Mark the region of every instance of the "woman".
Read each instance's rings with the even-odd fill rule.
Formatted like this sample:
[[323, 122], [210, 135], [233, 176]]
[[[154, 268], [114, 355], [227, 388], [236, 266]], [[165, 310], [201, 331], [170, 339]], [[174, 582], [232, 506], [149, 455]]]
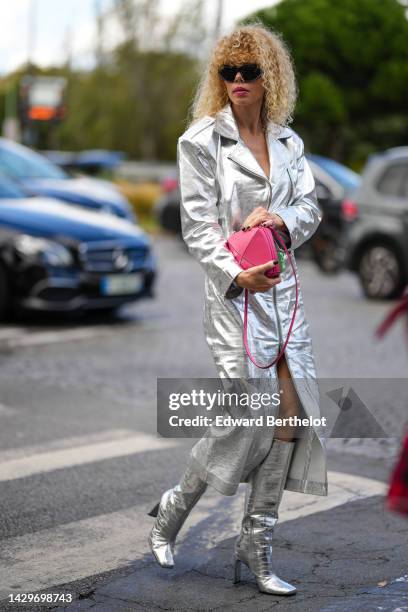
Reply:
[[[408, 517], [408, 426], [406, 426], [405, 436], [403, 441], [401, 453], [396, 465], [392, 473], [390, 486], [386, 498], [386, 505], [387, 509], [405, 514]], [[408, 284], [400, 301], [394, 306], [381, 323], [376, 330], [375, 334], [377, 338], [382, 338], [390, 329], [400, 317], [405, 316], [406, 322], [407, 340], [408, 338]]]
[[[177, 151], [180, 184], [182, 233], [191, 254], [200, 262], [206, 273], [204, 323], [206, 338], [221, 379], [256, 379], [258, 389], [284, 388], [278, 416], [320, 416], [318, 391], [312, 345], [300, 290], [298, 310], [289, 343], [279, 363], [268, 369], [257, 369], [246, 354], [242, 334], [244, 288], [249, 289], [249, 320], [251, 351], [256, 360], [265, 364], [271, 361], [286, 338], [295, 300], [295, 278], [289, 264], [276, 280], [264, 275], [273, 262], [243, 271], [224, 244], [231, 232], [263, 224], [272, 225], [286, 235], [290, 253], [311, 237], [321, 220], [312, 173], [304, 155], [303, 141], [295, 131], [284, 125], [293, 109], [296, 95], [295, 77], [289, 53], [281, 37], [257, 23], [242, 27], [217, 41], [198, 88], [194, 103], [193, 122], [179, 139]], [[234, 495], [240, 482], [249, 483], [241, 532], [235, 546], [235, 581], [239, 581], [241, 561], [251, 569], [262, 592], [286, 595], [296, 593], [296, 588], [278, 577], [272, 568], [272, 537], [283, 489], [327, 496], [327, 481], [324, 438], [318, 427], [308, 427], [305, 435], [297, 436], [294, 427], [265, 427], [251, 428], [212, 428], [193, 447], [187, 468], [178, 485], [163, 494], [160, 502], [149, 514], [158, 517], [148, 539], [151, 549], [160, 566], [172, 568], [175, 538], [191, 509], [209, 484], [224, 495]]]

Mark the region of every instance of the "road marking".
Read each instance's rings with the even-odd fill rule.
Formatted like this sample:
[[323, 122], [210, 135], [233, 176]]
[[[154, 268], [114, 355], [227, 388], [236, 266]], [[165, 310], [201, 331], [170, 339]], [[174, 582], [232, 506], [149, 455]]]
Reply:
[[[133, 562], [144, 554], [149, 553], [146, 538], [152, 524], [152, 519], [146, 515], [147, 508], [139, 506], [73, 522], [56, 527], [7, 539], [2, 542], [2, 551], [0, 563], [0, 600], [6, 598], [10, 593], [33, 592], [82, 579], [88, 576], [116, 569]], [[244, 484], [237, 495], [229, 497], [220, 495], [214, 490], [208, 490], [188, 518], [181, 541], [186, 537], [187, 527], [194, 527], [195, 538], [200, 548], [198, 558], [202, 563], [207, 549], [237, 532], [242, 516]], [[281, 523], [333, 508], [345, 503], [375, 495], [383, 495], [386, 489], [384, 483], [372, 479], [335, 472], [329, 472], [330, 496], [324, 497], [287, 492], [283, 498], [280, 514]], [[216, 521], [207, 521], [214, 513], [219, 513]], [[198, 537], [201, 532], [205, 537]]]
[[11, 416], [15, 414], [16, 413], [16, 409], [10, 407], [0, 403], [0, 416]]
[[7, 451], [0, 453], [0, 481], [12, 480], [26, 477], [59, 469], [68, 468], [93, 462], [120, 457], [152, 450], [168, 448], [180, 444], [176, 439], [168, 439], [159, 437], [155, 435], [127, 430], [110, 430], [96, 435], [89, 435], [55, 441], [51, 443]]
[[11, 348], [27, 347], [69, 341], [73, 341], [87, 339], [111, 332], [113, 329], [109, 326], [93, 326], [78, 329], [74, 329], [51, 331], [35, 332], [24, 330], [21, 334], [17, 334], [4, 337], [0, 335], [0, 343], [2, 347]]
[[27, 329], [23, 327], [2, 327], [4, 328], [0, 328], [0, 341], [17, 338], [15, 337], [23, 335], [27, 333]]
[[[330, 510], [340, 505], [373, 496], [384, 495], [388, 486], [382, 482], [368, 478], [330, 470], [328, 474], [329, 488], [329, 496], [322, 496], [306, 494], [289, 491], [285, 491], [280, 505], [279, 524], [305, 517], [315, 513]], [[228, 498], [232, 500], [231, 508], [228, 508], [228, 518], [233, 529], [239, 532], [242, 517], [245, 489], [245, 485], [241, 483], [240, 488], [242, 495]], [[204, 504], [200, 502], [200, 506], [194, 512], [201, 512], [201, 519], [207, 518], [210, 507], [206, 509]]]
[[331, 471], [328, 476], [329, 486], [329, 496], [306, 495], [301, 493], [289, 492], [284, 496], [282, 504], [283, 521], [288, 521], [307, 516], [314, 513], [329, 510], [345, 503], [351, 502], [368, 497], [379, 495], [384, 495], [387, 489], [387, 485], [382, 482], [372, 479], [340, 472]]
[[[168, 321], [162, 321], [162, 315], [159, 315], [152, 325], [145, 315], [141, 324], [139, 320], [127, 320], [117, 324], [109, 325], [97, 325], [71, 329], [47, 331], [33, 331], [29, 328], [20, 328], [0, 330], [0, 349], [26, 348], [32, 346], [53, 344], [61, 342], [77, 341], [90, 339], [126, 330], [127, 334], [130, 330], [138, 334], [162, 333], [162, 330], [168, 328]], [[175, 329], [175, 325], [181, 329], [184, 326], [183, 322], [174, 322], [171, 326]]]
[[56, 438], [45, 442], [27, 446], [14, 447], [0, 452], [0, 463], [10, 460], [53, 450], [59, 450], [73, 446], [80, 446], [97, 442], [103, 442], [128, 436], [134, 434], [135, 430], [123, 429], [117, 429], [103, 430], [99, 432], [92, 432], [82, 435], [63, 438]]

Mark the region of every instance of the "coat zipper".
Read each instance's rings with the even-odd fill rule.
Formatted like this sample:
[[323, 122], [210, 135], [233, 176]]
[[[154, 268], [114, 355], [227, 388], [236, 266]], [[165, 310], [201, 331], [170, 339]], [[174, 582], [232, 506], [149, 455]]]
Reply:
[[[314, 432], [313, 427], [311, 427], [308, 433], [308, 439], [306, 453], [306, 457], [301, 485], [304, 488], [306, 482], [310, 464], [311, 449]], [[277, 304], [276, 285], [273, 288], [273, 300], [275, 313], [278, 326], [279, 346], [278, 353], [281, 351], [283, 342], [283, 337], [280, 318], [278, 312]], [[257, 173], [240, 162], [234, 160], [239, 165], [252, 174], [266, 181], [268, 185], [270, 194], [268, 204], [268, 208], [265, 210], [269, 210], [271, 204], [272, 194], [272, 186], [269, 179], [264, 176]], [[290, 366], [287, 359], [287, 363], [295, 388], [296, 386]], [[288, 171], [290, 178], [292, 190], [293, 192], [293, 182], [289, 171]], [[269, 159], [271, 159], [269, 148], [269, 143], [267, 143], [268, 147]], [[238, 140], [245, 146], [247, 145], [241, 139]]]
[[[273, 286], [273, 300], [276, 318], [278, 326], [279, 343], [278, 352], [280, 352], [283, 342], [283, 337], [282, 330], [277, 307], [276, 290], [276, 286]], [[255, 172], [251, 169], [246, 166], [239, 161], [233, 160], [234, 161], [243, 168], [252, 174], [258, 177], [263, 179], [268, 184], [269, 190], [269, 195], [268, 206], [266, 210], [270, 210], [269, 209], [271, 203], [272, 195], [272, 186], [269, 179], [265, 176]], [[269, 147], [269, 143], [267, 141], [268, 152], [269, 158], [271, 163], [271, 156]], [[248, 148], [244, 141], [239, 137], [239, 142], [244, 146]]]
[[[273, 288], [273, 300], [276, 318], [278, 326], [279, 342], [278, 353], [280, 352], [283, 342], [283, 336], [281, 327], [281, 323], [279, 318], [277, 306], [276, 291], [276, 285]], [[272, 186], [269, 179], [264, 176], [257, 173], [247, 167], [240, 162], [237, 161], [238, 164], [252, 174], [261, 178], [267, 182], [269, 188], [270, 196], [269, 194], [268, 207], [267, 209], [268, 211], [271, 203], [272, 193]], [[269, 148], [269, 144], [267, 141], [268, 152], [269, 158], [271, 163], [271, 157]], [[238, 139], [245, 148], [247, 146], [242, 139]]]

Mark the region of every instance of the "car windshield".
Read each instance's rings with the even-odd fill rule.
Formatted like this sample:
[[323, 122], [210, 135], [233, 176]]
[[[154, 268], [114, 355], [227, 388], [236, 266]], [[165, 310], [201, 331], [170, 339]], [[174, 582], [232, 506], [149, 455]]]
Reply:
[[33, 179], [64, 179], [69, 177], [64, 171], [41, 155], [23, 146], [12, 143], [5, 146], [1, 143], [0, 148], [0, 170], [1, 172], [18, 180]]
[[346, 190], [349, 191], [356, 189], [359, 185], [361, 181], [360, 175], [349, 168], [332, 159], [316, 155], [310, 155], [309, 157], [320, 166], [336, 181]]

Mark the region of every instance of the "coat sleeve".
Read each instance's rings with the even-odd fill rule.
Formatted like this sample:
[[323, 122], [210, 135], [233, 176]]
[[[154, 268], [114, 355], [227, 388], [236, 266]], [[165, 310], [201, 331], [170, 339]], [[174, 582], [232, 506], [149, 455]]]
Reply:
[[300, 246], [305, 242], [313, 235], [320, 223], [323, 215], [317, 199], [315, 187], [315, 181], [309, 164], [304, 154], [304, 145], [303, 141], [299, 135], [297, 135], [298, 140], [297, 155], [297, 179], [294, 188], [294, 196], [292, 202], [285, 208], [276, 210], [276, 212], [283, 220], [289, 232], [291, 240], [291, 248], [295, 249]]
[[196, 259], [222, 295], [227, 298], [234, 297], [243, 290], [233, 282], [235, 278], [243, 269], [238, 264], [229, 250], [225, 246], [226, 239], [218, 220], [218, 191], [214, 172], [206, 156], [198, 144], [188, 139], [179, 138], [177, 145], [177, 161], [181, 199], [180, 208], [182, 235], [190, 253]]

